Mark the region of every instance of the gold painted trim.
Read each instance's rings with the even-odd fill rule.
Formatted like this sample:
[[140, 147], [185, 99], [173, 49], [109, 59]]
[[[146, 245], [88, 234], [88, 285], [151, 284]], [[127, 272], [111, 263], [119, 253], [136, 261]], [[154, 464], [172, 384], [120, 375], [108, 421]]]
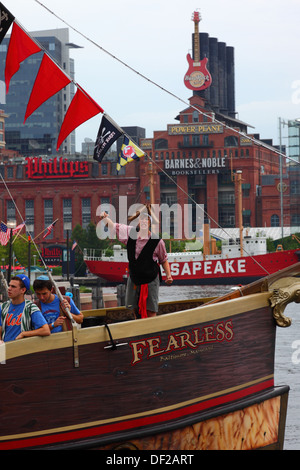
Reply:
[[43, 436], [49, 434], [68, 432], [74, 431], [80, 429], [92, 428], [92, 427], [115, 423], [122, 421], [135, 419], [143, 417], [151, 416], [151, 415], [164, 413], [195, 404], [196, 403], [200, 402], [223, 395], [231, 393], [274, 378], [274, 374], [270, 374], [270, 375], [233, 387], [200, 397], [165, 407], [152, 410], [153, 411], [142, 412], [134, 414], [126, 415], [110, 419], [100, 420], [90, 422], [76, 425], [62, 427], [40, 431], [4, 436], [0, 437], [0, 442], [8, 440], [21, 439]]
[[[257, 294], [253, 294], [243, 297], [209, 305], [205, 305], [182, 311], [162, 315], [155, 317], [109, 324], [109, 326], [112, 336], [115, 341], [126, 338], [133, 338], [137, 336], [141, 336], [179, 328], [185, 328], [191, 325], [206, 323], [228, 317], [232, 317], [236, 315], [260, 308], [270, 306], [269, 302], [270, 292], [264, 292]], [[6, 360], [16, 357], [23, 356], [29, 354], [64, 348], [73, 347], [72, 332], [61, 332], [45, 337], [34, 337], [6, 343]], [[110, 338], [105, 326], [95, 326], [93, 327], [78, 329], [78, 346], [102, 342], [109, 342]]]

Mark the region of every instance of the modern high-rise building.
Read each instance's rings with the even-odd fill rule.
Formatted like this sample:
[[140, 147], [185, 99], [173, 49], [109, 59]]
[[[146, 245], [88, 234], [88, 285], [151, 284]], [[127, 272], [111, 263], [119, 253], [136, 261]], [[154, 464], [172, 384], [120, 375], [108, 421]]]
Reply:
[[[6, 148], [19, 151], [23, 156], [42, 155], [57, 155], [56, 148], [57, 140], [64, 117], [74, 94], [74, 86], [72, 82], [66, 87], [45, 102], [24, 122], [26, 108], [43, 55], [42, 51], [29, 57], [22, 63], [18, 72], [12, 77], [9, 88], [9, 92], [5, 98], [5, 103], [1, 103], [1, 107], [8, 116], [6, 120], [6, 130], [5, 134]], [[29, 35], [37, 41], [43, 51], [47, 52], [72, 80], [74, 76], [74, 60], [69, 57], [69, 49], [79, 47], [69, 41], [69, 32], [68, 28], [59, 29], [29, 32]], [[66, 139], [59, 150], [59, 155], [75, 154], [75, 130]], [[4, 82], [4, 75], [6, 56], [10, 37], [6, 36], [0, 46], [0, 80]]]

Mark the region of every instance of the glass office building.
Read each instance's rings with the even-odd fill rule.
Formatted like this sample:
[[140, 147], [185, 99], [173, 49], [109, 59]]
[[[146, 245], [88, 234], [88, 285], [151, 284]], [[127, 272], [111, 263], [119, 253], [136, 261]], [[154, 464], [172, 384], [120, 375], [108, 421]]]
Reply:
[[[1, 107], [8, 116], [5, 125], [5, 131], [6, 148], [19, 151], [24, 156], [42, 155], [75, 154], [75, 131], [69, 135], [57, 153], [56, 150], [57, 139], [66, 112], [74, 94], [74, 84], [70, 84], [45, 102], [24, 122], [24, 118], [31, 91], [43, 56], [43, 51], [29, 57], [22, 63], [18, 72], [12, 77], [9, 88], [9, 92], [6, 96], [5, 103], [1, 103]], [[67, 28], [53, 30], [37, 31], [29, 33], [31, 37], [36, 39], [39, 44], [56, 62], [66, 73], [70, 78], [74, 78], [74, 60], [69, 57], [70, 48], [79, 46], [69, 43], [69, 32]], [[4, 81], [4, 75], [6, 55], [9, 42], [9, 35], [0, 43], [0, 80]]]

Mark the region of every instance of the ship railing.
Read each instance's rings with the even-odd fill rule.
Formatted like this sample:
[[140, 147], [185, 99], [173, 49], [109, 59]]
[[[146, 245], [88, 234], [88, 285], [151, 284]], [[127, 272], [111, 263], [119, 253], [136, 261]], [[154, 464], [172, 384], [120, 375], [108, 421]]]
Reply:
[[96, 261], [101, 260], [104, 254], [104, 252], [100, 249], [90, 249], [84, 248], [83, 251], [83, 255], [85, 260], [90, 261]]

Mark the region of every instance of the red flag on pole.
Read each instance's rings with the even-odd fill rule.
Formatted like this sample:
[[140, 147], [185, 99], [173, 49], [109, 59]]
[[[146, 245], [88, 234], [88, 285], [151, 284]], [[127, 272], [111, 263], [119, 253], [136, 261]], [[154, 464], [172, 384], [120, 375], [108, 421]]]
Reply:
[[71, 79], [51, 60], [45, 52], [37, 75], [35, 81], [30, 97], [27, 107], [24, 119], [24, 123], [29, 116], [44, 102], [63, 88], [71, 82]]
[[31, 55], [41, 51], [40, 47], [20, 28], [16, 22], [14, 22], [11, 35], [7, 52], [5, 69], [5, 73], [6, 93], [8, 93], [10, 81], [13, 75], [19, 70], [21, 62]]
[[104, 111], [96, 102], [83, 91], [78, 87], [78, 88], [67, 111], [63, 122], [61, 128], [57, 143], [57, 150], [59, 149], [62, 143], [72, 131], [86, 121], [99, 113], [103, 113]]

